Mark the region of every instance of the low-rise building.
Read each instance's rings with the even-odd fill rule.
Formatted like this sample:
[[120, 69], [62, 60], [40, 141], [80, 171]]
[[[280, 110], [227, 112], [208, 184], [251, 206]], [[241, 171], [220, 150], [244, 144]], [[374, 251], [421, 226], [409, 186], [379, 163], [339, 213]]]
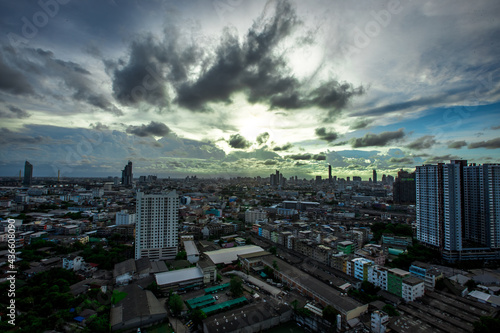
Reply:
[[402, 282], [402, 293], [401, 297], [407, 302], [413, 301], [423, 296], [425, 292], [424, 281], [414, 276], [410, 276], [405, 278]]
[[371, 332], [374, 333], [385, 333], [389, 322], [389, 316], [385, 312], [378, 310], [376, 310], [372, 312], [371, 317]]

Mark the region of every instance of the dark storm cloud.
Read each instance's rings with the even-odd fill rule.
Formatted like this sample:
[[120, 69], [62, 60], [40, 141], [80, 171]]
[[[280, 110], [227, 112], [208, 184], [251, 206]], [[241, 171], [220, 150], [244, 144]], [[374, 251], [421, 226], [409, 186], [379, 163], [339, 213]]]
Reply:
[[400, 140], [405, 137], [404, 129], [402, 128], [396, 131], [389, 131], [383, 132], [379, 134], [367, 133], [364, 137], [360, 138], [354, 138], [350, 140], [350, 143], [353, 148], [365, 147], [376, 146], [385, 146], [394, 141]]
[[274, 160], [267, 160], [262, 163], [265, 165], [274, 165], [278, 164], [278, 161]]
[[237, 34], [226, 29], [212, 61], [212, 65], [194, 82], [185, 82], [177, 88], [177, 100], [178, 104], [193, 111], [200, 111], [207, 110], [206, 103], [211, 102], [231, 103], [231, 95], [236, 92], [245, 92], [250, 103], [260, 102], [269, 104], [271, 108], [296, 109], [316, 106], [328, 111], [329, 117], [345, 107], [351, 98], [364, 92], [363, 87], [355, 88], [351, 84], [330, 79], [313, 89], [305, 89], [307, 82], [301, 82], [292, 75], [290, 69], [277, 49], [281, 42], [292, 35], [296, 27], [301, 24], [292, 5], [286, 1], [277, 1], [274, 17], [269, 19], [259, 18], [249, 30], [241, 44]]
[[[48, 95], [60, 100], [67, 98], [77, 101], [83, 102], [116, 115], [123, 115], [123, 112], [111, 103], [103, 94], [95, 92], [95, 84], [92, 78], [91, 72], [77, 63], [56, 58], [53, 52], [49, 50], [29, 48], [14, 49], [9, 46], [3, 46], [4, 56], [9, 59], [9, 68], [4, 69], [4, 61], [0, 59], [0, 88], [13, 93], [22, 94], [36, 94], [41, 96]], [[1, 82], [6, 78], [10, 83], [11, 89]], [[62, 89], [53, 89], [47, 88], [53, 85], [61, 85]], [[70, 91], [69, 95], [66, 95], [66, 89]], [[12, 89], [13, 85], [18, 88]]]
[[327, 130], [325, 127], [320, 127], [322, 128], [316, 128], [315, 131], [317, 137], [322, 140], [329, 142], [335, 141], [338, 138], [339, 134], [332, 130], [328, 131]]
[[322, 154], [292, 154], [294, 155], [289, 155], [285, 156], [285, 158], [289, 158], [293, 160], [315, 160], [319, 161], [322, 160], [326, 160], [326, 155]]
[[448, 148], [453, 149], [459, 149], [463, 147], [467, 146], [467, 145], [466, 141], [462, 140], [463, 141], [456, 141], [448, 143]]
[[313, 157], [312, 156], [311, 154], [292, 154], [294, 155], [289, 155], [285, 156], [285, 158], [289, 158], [293, 160], [309, 160]]
[[134, 126], [130, 125], [126, 130], [127, 133], [133, 134], [140, 137], [157, 136], [165, 136], [170, 133], [170, 129], [163, 123], [151, 121], [149, 125]]
[[251, 142], [247, 141], [244, 137], [239, 134], [233, 134], [235, 135], [231, 135], [228, 141], [227, 141], [232, 148], [239, 149], [244, 149], [249, 147], [252, 145]]
[[28, 112], [15, 106], [9, 105], [6, 110], [4, 110], [0, 109], [0, 118], [15, 118], [20, 119], [27, 118], [31, 116]]
[[372, 120], [366, 119], [356, 119], [356, 120], [352, 122], [349, 126], [349, 129], [354, 130], [359, 130], [368, 127], [372, 122]]
[[93, 123], [90, 124], [90, 127], [96, 130], [100, 131], [105, 130], [109, 130], [109, 126], [106, 125], [100, 122], [96, 122], [95, 124]]
[[460, 159], [460, 157], [459, 156], [447, 154], [448, 155], [436, 156], [432, 156], [427, 159], [424, 163], [428, 164], [432, 164], [442, 162], [446, 162], [452, 160]]
[[401, 158], [395, 157], [391, 157], [389, 160], [390, 163], [399, 164], [410, 164], [414, 163], [414, 159], [411, 157], [399, 157]]
[[14, 69], [10, 66], [5, 63], [3, 58], [0, 53], [0, 90], [10, 93], [18, 95], [33, 94], [34, 92], [33, 87], [29, 83], [26, 77], [19, 71]]
[[257, 144], [261, 145], [267, 142], [270, 136], [268, 132], [264, 132], [264, 133], [259, 134], [256, 139]]
[[490, 149], [496, 149], [500, 148], [500, 137], [498, 138], [497, 138], [485, 141], [475, 142], [470, 143], [468, 146], [469, 149], [483, 148]]
[[276, 146], [271, 149], [274, 151], [286, 151], [292, 148], [294, 146], [290, 143], [288, 143], [282, 146]]
[[435, 144], [438, 142], [433, 138], [436, 136], [431, 135], [427, 135], [417, 139], [406, 146], [407, 148], [416, 150], [420, 150], [430, 148]]

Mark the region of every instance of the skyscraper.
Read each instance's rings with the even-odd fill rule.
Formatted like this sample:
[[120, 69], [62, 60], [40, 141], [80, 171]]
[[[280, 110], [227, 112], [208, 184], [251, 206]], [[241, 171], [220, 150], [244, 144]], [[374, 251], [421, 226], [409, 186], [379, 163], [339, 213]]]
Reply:
[[175, 190], [167, 193], [155, 194], [146, 194], [142, 192], [137, 192], [136, 217], [135, 258], [147, 257], [151, 260], [157, 260], [174, 259], [178, 251], [178, 220], [179, 198]]
[[375, 169], [373, 169], [373, 183], [376, 184], [377, 182], [377, 173]]
[[467, 161], [458, 160], [445, 164], [417, 166], [416, 177], [417, 233], [418, 240], [424, 243], [438, 247], [441, 251], [444, 259], [450, 261], [462, 260], [493, 259], [500, 257], [500, 196], [500, 165], [485, 164], [477, 166], [473, 164], [467, 166]]
[[24, 177], [23, 184], [25, 186], [30, 186], [32, 185], [33, 171], [33, 165], [27, 161], [25, 161]]
[[443, 231], [441, 230], [442, 226], [442, 164], [437, 165], [431, 165], [417, 166], [416, 171], [416, 197], [417, 209], [416, 213], [417, 223], [417, 239], [421, 242], [441, 248], [442, 245], [441, 238]]
[[133, 183], [132, 163], [131, 161], [128, 161], [128, 163], [124, 168], [122, 171], [122, 185], [129, 186], [131, 186]]
[[332, 167], [330, 164], [328, 167], [328, 179], [331, 184], [332, 181]]
[[464, 234], [464, 238], [472, 243], [493, 248], [500, 248], [500, 165], [484, 164], [486, 165], [477, 165], [473, 164], [468, 166], [464, 167]]

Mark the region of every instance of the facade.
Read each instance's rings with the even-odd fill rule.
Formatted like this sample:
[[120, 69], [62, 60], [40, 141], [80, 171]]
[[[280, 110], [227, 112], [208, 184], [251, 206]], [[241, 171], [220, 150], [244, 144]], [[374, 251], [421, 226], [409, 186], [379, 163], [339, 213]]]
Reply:
[[406, 271], [396, 268], [392, 268], [394, 269], [389, 269], [387, 275], [387, 291], [400, 297], [402, 297], [403, 284], [403, 280], [410, 275], [410, 273]]
[[352, 260], [353, 274], [354, 277], [360, 280], [368, 280], [368, 269], [372, 264], [373, 266], [374, 262], [370, 260], [363, 258], [357, 258]]
[[136, 215], [134, 214], [128, 213], [128, 211], [126, 210], [122, 210], [121, 212], [117, 212], [116, 215], [115, 224], [118, 225], [127, 225], [134, 224], [135, 222]]
[[397, 176], [393, 186], [393, 195], [394, 203], [399, 204], [416, 204], [416, 191], [415, 176], [415, 172], [409, 173], [406, 171], [400, 170]]
[[250, 210], [245, 211], [245, 223], [250, 224], [256, 223], [257, 221], [261, 221], [267, 219], [267, 213], [266, 211], [258, 210], [252, 210], [248, 209]]
[[354, 243], [350, 241], [342, 241], [344, 242], [339, 242], [337, 245], [337, 249], [338, 251], [342, 251], [345, 254], [350, 254], [354, 252]]
[[415, 301], [418, 298], [423, 296], [425, 291], [424, 281], [416, 277], [411, 276], [406, 278], [402, 282], [402, 293], [401, 297], [407, 302]]
[[441, 165], [426, 165], [424, 166], [417, 166], [416, 171], [416, 183], [417, 225], [417, 239], [422, 242], [433, 246], [441, 248], [442, 226], [442, 200], [442, 169]]
[[412, 276], [420, 278], [424, 281], [425, 290], [433, 291], [435, 287], [436, 281], [443, 277], [443, 273], [424, 262], [414, 261], [410, 267], [409, 271]]
[[371, 317], [371, 332], [376, 333], [385, 333], [389, 322], [389, 316], [385, 312], [378, 310], [372, 312]]
[[23, 184], [25, 186], [30, 186], [32, 185], [33, 171], [33, 165], [27, 161], [25, 161], [24, 177]]
[[158, 194], [146, 194], [142, 192], [137, 192], [136, 217], [135, 258], [147, 257], [151, 260], [159, 260], [174, 259], [178, 251], [178, 220], [179, 198], [175, 191]]

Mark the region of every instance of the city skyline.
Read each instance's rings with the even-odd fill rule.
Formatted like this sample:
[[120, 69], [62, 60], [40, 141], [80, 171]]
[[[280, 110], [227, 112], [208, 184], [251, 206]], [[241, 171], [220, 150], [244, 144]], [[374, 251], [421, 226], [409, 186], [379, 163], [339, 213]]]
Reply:
[[499, 163], [500, 121], [498, 114], [500, 86], [498, 59], [499, 4], [492, 1], [466, 2], [415, 3], [407, 1], [372, 1], [334, 4], [322, 1], [243, 1], [175, 2], [91, 1], [86, 4], [62, 0], [41, 2], [16, 1], [1, 3], [0, 26], [4, 32], [0, 38], [0, 142], [0, 176], [17, 177], [25, 162], [33, 163], [33, 177], [66, 177], [91, 176], [118, 176], [128, 160], [133, 162], [135, 175], [181, 176], [266, 176], [278, 169], [286, 177], [312, 178], [319, 176], [328, 179], [328, 166], [332, 165], [332, 174], [343, 178], [360, 176], [367, 181], [376, 169], [379, 180], [383, 174], [395, 175], [401, 169], [413, 171], [415, 166], [459, 159], [473, 160], [478, 163]]

